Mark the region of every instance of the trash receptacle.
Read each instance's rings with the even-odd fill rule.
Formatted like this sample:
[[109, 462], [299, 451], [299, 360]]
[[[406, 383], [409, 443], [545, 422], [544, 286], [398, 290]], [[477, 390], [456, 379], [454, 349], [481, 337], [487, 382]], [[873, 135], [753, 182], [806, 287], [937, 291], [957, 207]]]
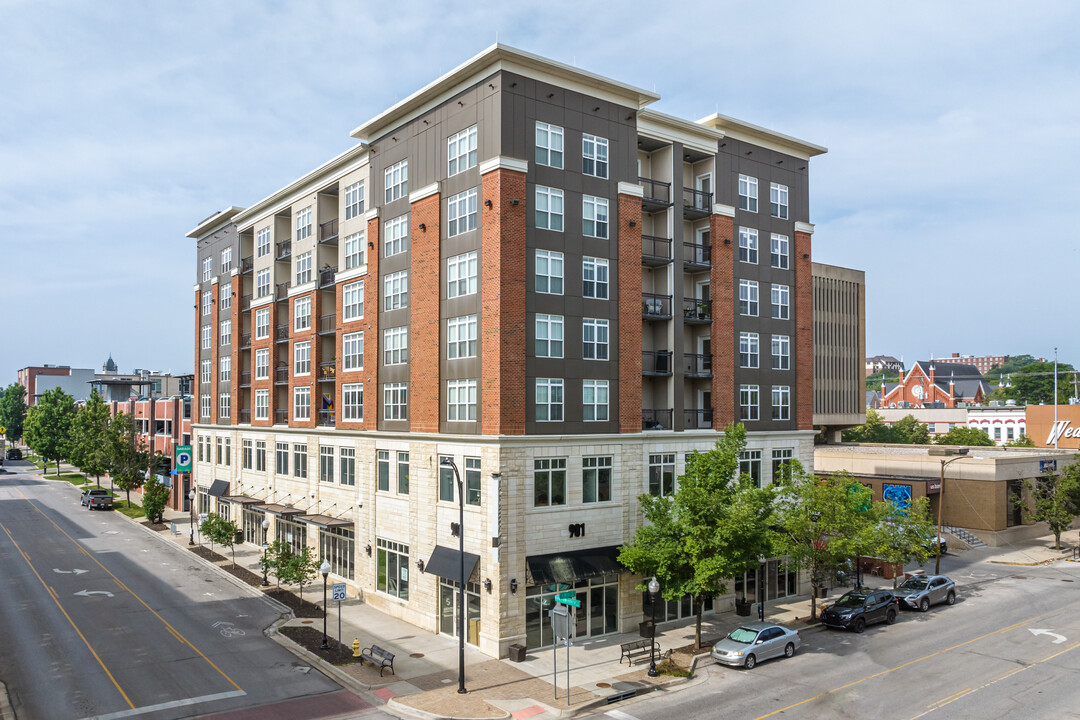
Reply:
[[639, 623], [639, 633], [640, 637], [648, 639], [654, 638], [655, 634], [655, 626], [652, 620], [646, 620]]
[[235, 543], [240, 544], [244, 542], [244, 534], [243, 530], [238, 530], [235, 536]]
[[737, 616], [748, 617], [751, 615], [752, 603], [744, 600], [735, 600], [735, 611]]
[[526, 658], [526, 646], [521, 644], [513, 644], [508, 647], [509, 655], [509, 659], [514, 662], [523, 662]]

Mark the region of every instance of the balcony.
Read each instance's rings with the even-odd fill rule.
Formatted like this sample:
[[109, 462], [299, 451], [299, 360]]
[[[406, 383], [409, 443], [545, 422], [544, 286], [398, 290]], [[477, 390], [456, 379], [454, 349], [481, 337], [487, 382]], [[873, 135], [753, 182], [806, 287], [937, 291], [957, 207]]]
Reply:
[[248, 293], [249, 294], [242, 295], [240, 299], [240, 311], [243, 312], [249, 310], [251, 305], [252, 298], [252, 294]]
[[319, 288], [325, 288], [334, 285], [337, 267], [331, 267], [327, 266], [320, 270], [319, 275]]
[[319, 243], [327, 243], [336, 242], [338, 235], [338, 219], [334, 219], [319, 225]]
[[667, 320], [672, 318], [672, 296], [649, 293], [643, 293], [643, 318], [650, 319], [662, 319]]
[[318, 380], [321, 382], [333, 382], [336, 378], [336, 362], [332, 361], [320, 362], [318, 368]]
[[289, 290], [291, 287], [291, 281], [286, 281], [278, 284], [275, 287], [275, 301], [287, 300]]
[[672, 355], [671, 351], [662, 350], [660, 351], [642, 351], [642, 376], [672, 376]]
[[704, 430], [708, 429], [712, 429], [713, 421], [713, 411], [710, 407], [703, 409], [683, 409], [684, 423], [684, 429], [700, 429]]
[[240, 378], [239, 387], [250, 387], [251, 383], [251, 371], [242, 371], [240, 374]]
[[244, 274], [249, 273], [253, 271], [253, 256], [247, 256], [249, 257], [242, 258], [240, 262], [240, 274]]
[[319, 317], [319, 323], [318, 334], [321, 335], [332, 334], [336, 332], [336, 314], [328, 314]]
[[684, 298], [682, 302], [683, 318], [685, 323], [694, 324], [708, 323], [712, 321], [711, 312], [711, 300], [706, 299]]
[[277, 243], [275, 256], [277, 260], [285, 260], [291, 256], [291, 239], [287, 239]]
[[642, 235], [642, 264], [649, 267], [656, 267], [666, 265], [672, 261], [671, 251], [672, 249], [672, 239], [646, 235]]
[[710, 216], [712, 209], [712, 193], [683, 187], [683, 210], [684, 218], [689, 219], [699, 219]]
[[683, 373], [686, 378], [712, 378], [712, 372], [711, 367], [712, 357], [711, 353], [707, 354], [683, 354]]
[[275, 329], [275, 342], [287, 342], [289, 339], [289, 330], [287, 324], [278, 324]]
[[250, 424], [251, 420], [251, 409], [240, 409], [238, 419], [240, 424]]
[[688, 270], [707, 270], [711, 268], [711, 244], [705, 243], [700, 243], [684, 242], [684, 268]]
[[287, 385], [289, 381], [289, 369], [287, 365], [282, 365], [275, 368], [274, 381], [276, 385]]
[[251, 346], [251, 333], [250, 332], [246, 333], [241, 333], [240, 338], [239, 348], [243, 350], [244, 349], [249, 349]]
[[672, 206], [671, 191], [671, 183], [657, 181], [642, 177], [639, 177], [639, 182], [643, 188], [642, 207], [645, 212], [658, 212]]
[[332, 427], [336, 425], [335, 421], [336, 413], [334, 410], [318, 410], [317, 426], [328, 426]]
[[288, 425], [288, 410], [284, 409], [274, 409], [274, 425]]
[[642, 409], [642, 430], [671, 430], [673, 426], [672, 427], [673, 409]]

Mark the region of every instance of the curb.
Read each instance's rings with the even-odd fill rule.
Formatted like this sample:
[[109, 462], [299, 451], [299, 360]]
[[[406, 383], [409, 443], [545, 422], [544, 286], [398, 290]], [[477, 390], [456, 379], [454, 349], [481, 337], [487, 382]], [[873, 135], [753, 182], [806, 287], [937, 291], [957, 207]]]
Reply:
[[0, 720], [16, 720], [16, 716], [10, 702], [10, 699], [7, 690], [6, 684], [0, 681]]
[[[272, 624], [263, 634], [299, 658], [307, 662], [315, 668], [358, 696], [370, 696], [371, 687], [365, 684], [309, 651], [278, 631], [289, 620], [284, 618]], [[382, 699], [378, 698], [371, 704], [376, 707]], [[371, 696], [365, 698], [371, 701]]]
[[503, 715], [499, 716], [489, 716], [485, 718], [475, 718], [460, 716], [450, 716], [413, 708], [397, 701], [396, 698], [391, 698], [384, 707], [384, 711], [388, 711], [392, 712], [400, 717], [414, 718], [418, 720], [506, 720], [512, 716], [509, 712], [503, 711]]

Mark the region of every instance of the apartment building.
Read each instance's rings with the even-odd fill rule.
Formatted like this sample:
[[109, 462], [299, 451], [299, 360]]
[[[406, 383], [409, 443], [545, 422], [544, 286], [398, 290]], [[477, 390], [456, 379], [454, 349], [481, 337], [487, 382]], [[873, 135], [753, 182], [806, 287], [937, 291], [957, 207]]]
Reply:
[[146, 449], [161, 454], [165, 462], [157, 468], [158, 479], [170, 488], [168, 507], [187, 512], [190, 508], [189, 494], [191, 487], [190, 473], [172, 474], [172, 470], [178, 445], [190, 445], [192, 441], [192, 396], [185, 390], [191, 377], [175, 376], [171, 379], [181, 386], [185, 393], [163, 397], [132, 397], [122, 401], [109, 402], [111, 416], [115, 416], [122, 412], [130, 415], [135, 419], [138, 436]]
[[[657, 94], [505, 46], [496, 44], [352, 131], [355, 146], [249, 207], [231, 207], [204, 220], [187, 235], [197, 241], [195, 482], [201, 511], [215, 510], [239, 522], [249, 543], [275, 539], [316, 548], [354, 596], [432, 632], [456, 634], [458, 613], [467, 613], [467, 641], [492, 656], [504, 656], [513, 642], [539, 648], [552, 643], [546, 614], [558, 589], [578, 590], [577, 633], [582, 638], [635, 629], [644, 609], [637, 583], [614, 559], [640, 522], [639, 494], [670, 494], [690, 452], [711, 448], [723, 427], [740, 420], [750, 431], [742, 468], [764, 483], [791, 457], [813, 466], [813, 330], [808, 165], [825, 148], [719, 114], [692, 122], [651, 110]], [[799, 579], [775, 561], [727, 585], [731, 594], [707, 599], [708, 610], [730, 607], [734, 594], [764, 588], [769, 601], [800, 592]], [[657, 609], [661, 622], [690, 615], [689, 598]], [[458, 533], [464, 533], [466, 573], [459, 578]], [[458, 524], [458, 472], [464, 491], [464, 528]], [[466, 608], [459, 608], [456, 587], [466, 582]]]

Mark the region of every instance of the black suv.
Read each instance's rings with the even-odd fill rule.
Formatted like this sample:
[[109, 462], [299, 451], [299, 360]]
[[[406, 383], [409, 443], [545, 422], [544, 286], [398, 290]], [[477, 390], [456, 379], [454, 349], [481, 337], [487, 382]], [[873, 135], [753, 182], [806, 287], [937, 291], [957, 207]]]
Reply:
[[6, 458], [10, 460], [22, 460], [22, 454], [21, 449], [14, 447], [8, 449], [6, 454]]
[[852, 630], [860, 634], [866, 625], [881, 622], [892, 624], [897, 618], [899, 607], [898, 600], [891, 591], [860, 588], [844, 594], [837, 602], [824, 608], [822, 614], [822, 621], [826, 626]]

